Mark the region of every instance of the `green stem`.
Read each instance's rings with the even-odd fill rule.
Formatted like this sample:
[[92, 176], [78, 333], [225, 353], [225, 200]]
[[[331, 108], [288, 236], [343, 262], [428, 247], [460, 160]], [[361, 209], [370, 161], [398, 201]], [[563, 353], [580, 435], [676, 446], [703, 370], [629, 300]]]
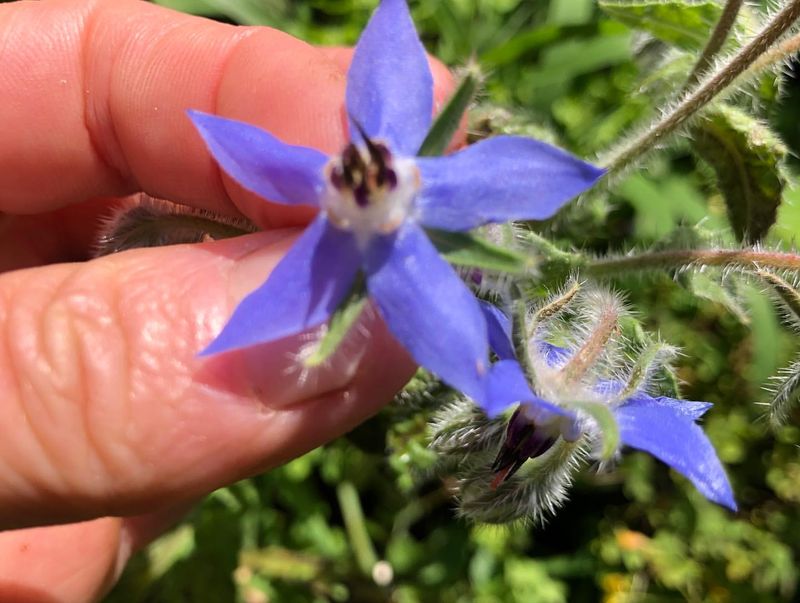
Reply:
[[702, 75], [712, 67], [713, 59], [722, 48], [729, 34], [735, 23], [739, 12], [743, 4], [743, 0], [728, 0], [717, 24], [693, 69], [689, 75], [684, 87], [684, 91], [691, 89], [700, 80]]
[[600, 162], [607, 167], [609, 173], [616, 173], [638, 161], [667, 137], [676, 131], [742, 74], [792, 26], [800, 15], [800, 0], [793, 0], [780, 10], [754, 39], [680, 101], [672, 110], [618, 150], [613, 150]]
[[528, 350], [529, 338], [527, 323], [527, 306], [520, 292], [518, 297], [514, 300], [512, 308], [512, 340], [515, 352], [519, 363], [527, 379], [530, 384], [535, 384], [536, 380], [535, 371], [530, 360], [530, 355]]
[[363, 574], [371, 577], [373, 569], [379, 560], [367, 530], [364, 516], [357, 490], [351, 482], [343, 481], [337, 487], [337, 496], [347, 533], [358, 565]]
[[662, 269], [677, 269], [693, 265], [700, 266], [751, 268], [764, 267], [780, 270], [800, 271], [800, 255], [794, 253], [758, 250], [740, 250], [712, 249], [708, 250], [667, 250], [615, 257], [609, 257], [587, 261], [585, 271], [595, 276], [612, 276], [645, 270]]

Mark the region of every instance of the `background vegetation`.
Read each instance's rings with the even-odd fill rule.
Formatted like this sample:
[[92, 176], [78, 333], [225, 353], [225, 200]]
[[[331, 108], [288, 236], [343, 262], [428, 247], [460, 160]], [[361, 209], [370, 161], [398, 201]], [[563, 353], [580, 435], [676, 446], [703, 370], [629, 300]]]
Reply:
[[[610, 473], [583, 472], [569, 501], [545, 526], [485, 527], [458, 518], [447, 480], [427, 475], [432, 455], [426, 448], [426, 416], [400, 401], [344, 438], [274, 471], [213, 493], [177, 527], [136, 558], [108, 600], [112, 603], [369, 601], [518, 603], [712, 601], [716, 602], [791, 601], [796, 595], [800, 549], [800, 415], [773, 432], [764, 419], [765, 381], [796, 352], [796, 343], [758, 287], [745, 286], [733, 292], [705, 274], [664, 273], [615, 281], [649, 330], [683, 349], [678, 371], [686, 398], [715, 403], [703, 424], [729, 471], [741, 510], [733, 515], [705, 500], [682, 478], [645, 454], [630, 452]], [[665, 32], [648, 39], [592, 0], [443, 0], [409, 2], [428, 49], [456, 68], [474, 54], [489, 73], [480, 105], [473, 113], [474, 126], [527, 131], [590, 158], [602, 153], [632, 125], [655, 115], [659, 100], [678, 86], [658, 58], [676, 50], [664, 44]], [[724, 203], [710, 170], [681, 140], [618, 183], [610, 194], [589, 197], [540, 229], [565, 247], [601, 253], [655, 245], [719, 228], [730, 233]], [[161, 4], [234, 22], [272, 25], [317, 44], [353, 44], [375, 5], [374, 0], [160, 0]], [[791, 72], [762, 79], [736, 101], [777, 126], [794, 154], [800, 141], [799, 87]], [[800, 190], [789, 186], [767, 242], [789, 248], [800, 229]], [[695, 35], [698, 26], [687, 24], [680, 34]]]

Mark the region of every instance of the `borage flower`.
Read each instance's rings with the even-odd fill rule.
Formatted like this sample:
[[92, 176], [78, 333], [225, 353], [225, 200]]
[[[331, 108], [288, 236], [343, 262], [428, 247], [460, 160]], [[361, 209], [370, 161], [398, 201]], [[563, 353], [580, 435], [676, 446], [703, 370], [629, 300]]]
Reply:
[[366, 277], [367, 289], [393, 334], [420, 364], [476, 400], [483, 400], [488, 353], [486, 324], [475, 299], [430, 242], [423, 228], [466, 231], [487, 223], [550, 217], [567, 201], [593, 184], [603, 172], [558, 149], [530, 139], [500, 135], [443, 158], [414, 158], [430, 127], [433, 113], [433, 82], [425, 52], [414, 28], [405, 0], [382, 0], [357, 44], [347, 79], [346, 102], [351, 138], [340, 155], [329, 157], [314, 149], [285, 144], [265, 131], [251, 125], [194, 111], [189, 114], [219, 165], [241, 185], [274, 203], [316, 205], [321, 211], [263, 285], [242, 301], [221, 333], [203, 353], [212, 354], [280, 339], [322, 324], [345, 298], [360, 272]]
[[[667, 397], [652, 397], [643, 390], [643, 383], [633, 388], [619, 380], [601, 376], [588, 367], [577, 379], [571, 370], [577, 365], [599, 361], [609, 340], [592, 342], [593, 334], [584, 335], [584, 344], [568, 349], [552, 345], [536, 336], [527, 346], [528, 362], [536, 376], [536, 390], [548, 399], [534, 393], [514, 355], [508, 320], [492, 305], [483, 304], [493, 348], [500, 360], [493, 365], [488, 381], [487, 403], [481, 405], [491, 418], [513, 405], [518, 405], [508, 424], [503, 442], [492, 466], [494, 476], [491, 485], [495, 489], [515, 474], [527, 460], [545, 454], [560, 438], [567, 442], [576, 442], [584, 437], [591, 442], [602, 436], [593, 417], [586, 413], [587, 405], [604, 405], [610, 410], [617, 425], [620, 444], [647, 452], [688, 478], [705, 497], [732, 510], [737, 508], [729, 481], [712, 445], [696, 422], [712, 405], [706, 402], [682, 401]], [[616, 300], [598, 292], [592, 300], [600, 314], [606, 313], [610, 326], [615, 328], [618, 309]], [[623, 361], [615, 360], [612, 364], [619, 366]], [[605, 327], [596, 323], [597, 332]]]
[[[695, 422], [713, 405], [705, 402], [681, 401], [666, 397], [652, 397], [641, 391], [620, 401], [615, 400], [615, 393], [619, 393], [622, 384], [616, 384], [619, 388], [600, 389], [595, 399], [605, 400], [610, 406], [618, 425], [621, 444], [647, 452], [688, 478], [701, 494], [710, 500], [735, 511], [737, 507], [728, 479], [712, 445], [700, 427]], [[515, 473], [526, 460], [544, 454], [560, 437], [571, 443], [583, 436], [587, 427], [587, 419], [578, 411], [547, 402], [533, 393], [516, 361], [505, 360], [494, 364], [489, 381], [489, 411], [496, 411], [520, 403], [508, 424], [506, 436], [492, 468], [497, 473], [492, 484], [496, 487]], [[552, 356], [566, 356], [566, 350], [560, 350]]]

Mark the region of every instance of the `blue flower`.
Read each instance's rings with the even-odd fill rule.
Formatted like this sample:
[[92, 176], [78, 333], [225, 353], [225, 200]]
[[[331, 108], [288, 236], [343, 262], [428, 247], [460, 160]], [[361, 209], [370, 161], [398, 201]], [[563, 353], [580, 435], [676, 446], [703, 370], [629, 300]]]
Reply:
[[[730, 483], [711, 443], [696, 422], [712, 405], [706, 402], [681, 401], [667, 397], [653, 397], [639, 391], [619, 401], [624, 386], [620, 382], [606, 380], [593, 383], [590, 395], [595, 399], [609, 404], [617, 423], [622, 444], [649, 453], [688, 478], [705, 497], [732, 510], [737, 509]], [[500, 359], [493, 365], [488, 379], [486, 403], [481, 406], [492, 417], [512, 405], [519, 403], [507, 427], [506, 436], [493, 466], [496, 475], [492, 485], [496, 487], [516, 472], [526, 460], [544, 453], [560, 437], [567, 441], [577, 441], [583, 434], [587, 422], [578, 410], [569, 408], [570, 399], [556, 405], [534, 394], [509, 344], [509, 321], [491, 304], [482, 304], [488, 321], [491, 339], [503, 343], [493, 349]], [[544, 366], [558, 369], [569, 361], [571, 355], [568, 350], [537, 340], [532, 347]]]
[[241, 185], [274, 203], [317, 206], [321, 211], [263, 285], [242, 301], [221, 333], [202, 354], [212, 354], [273, 341], [315, 327], [328, 319], [350, 290], [359, 273], [365, 274], [369, 294], [394, 335], [409, 351], [416, 361], [474, 399], [483, 399], [488, 358], [487, 329], [477, 301], [429, 241], [424, 228], [464, 231], [492, 222], [550, 217], [571, 198], [588, 188], [602, 175], [602, 171], [544, 143], [520, 137], [498, 136], [441, 158], [415, 158], [433, 119], [433, 83], [427, 59], [404, 0], [382, 0], [359, 40], [347, 78], [346, 107], [349, 116], [351, 141], [338, 156], [329, 157], [314, 149], [288, 145], [255, 126], [194, 111], [189, 114], [218, 164]]

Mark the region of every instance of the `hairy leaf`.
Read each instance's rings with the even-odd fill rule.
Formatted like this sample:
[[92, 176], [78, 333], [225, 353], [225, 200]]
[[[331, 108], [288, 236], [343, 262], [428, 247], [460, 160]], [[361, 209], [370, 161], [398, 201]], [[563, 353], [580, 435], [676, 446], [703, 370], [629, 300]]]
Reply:
[[686, 50], [697, 50], [703, 47], [721, 13], [721, 6], [719, 2], [711, 1], [673, 0], [600, 0], [599, 5], [606, 12], [618, 20], [636, 29], [644, 30], [663, 41]]
[[308, 367], [315, 367], [320, 365], [333, 355], [358, 319], [364, 308], [368, 298], [364, 278], [358, 278], [355, 283], [350, 293], [340, 306], [336, 309], [329, 321], [325, 333], [309, 357], [305, 359], [304, 364]]
[[724, 196], [731, 224], [737, 237], [750, 243], [755, 243], [763, 237], [775, 221], [786, 180], [781, 170], [782, 163], [787, 153], [786, 147], [770, 129], [739, 109], [725, 105], [721, 105], [704, 114], [704, 118], [692, 127], [691, 132], [696, 153], [714, 169], [720, 190]]
[[741, 299], [741, 292], [737, 290], [737, 283], [735, 277], [727, 276], [724, 282], [720, 282], [720, 279], [702, 272], [694, 271], [680, 276], [687, 289], [697, 296], [721, 305], [727, 310], [743, 325], [750, 325], [750, 319], [745, 301]]
[[428, 229], [427, 234], [434, 245], [447, 261], [455, 265], [518, 274], [530, 271], [534, 266], [533, 260], [515, 252], [495, 246], [484, 240], [469, 234], [444, 231], [433, 229]]

